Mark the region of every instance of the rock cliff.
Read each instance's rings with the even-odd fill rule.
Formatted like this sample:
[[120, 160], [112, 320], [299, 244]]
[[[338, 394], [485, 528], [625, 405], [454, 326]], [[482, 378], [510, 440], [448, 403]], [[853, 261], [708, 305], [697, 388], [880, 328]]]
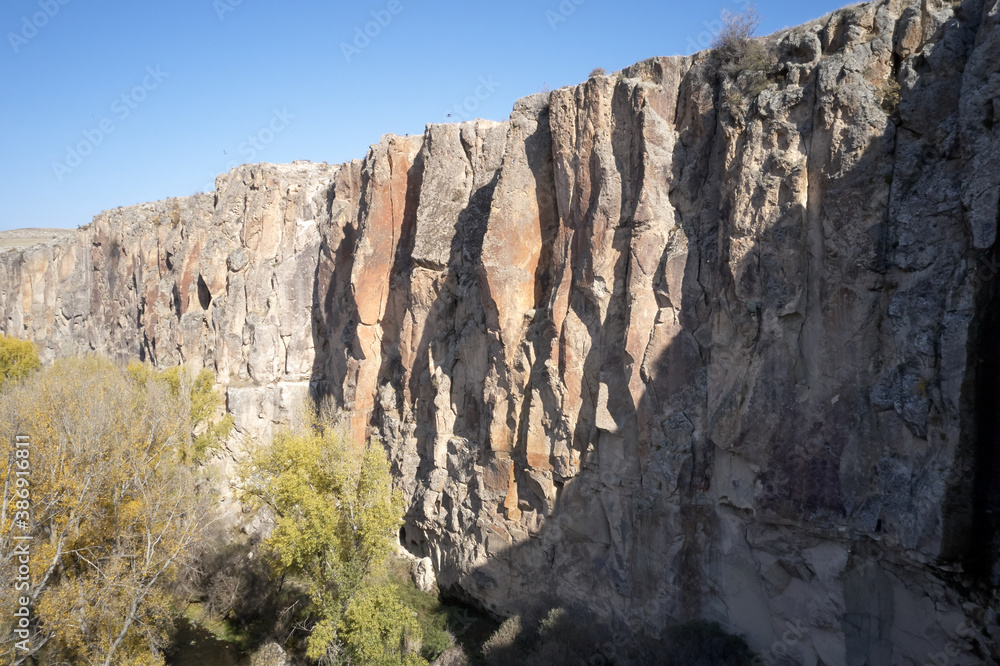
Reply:
[[612, 75], [517, 101], [509, 121], [430, 125], [421, 137], [384, 137], [363, 160], [341, 165], [249, 165], [218, 178], [216, 192], [108, 211], [72, 236], [0, 253], [0, 324], [4, 333], [37, 341], [46, 359], [93, 350], [168, 366], [180, 362], [216, 371], [240, 433], [264, 437], [310, 395], [329, 395], [350, 412], [355, 433], [380, 437], [411, 503], [401, 538], [409, 550], [432, 561], [440, 585], [503, 614], [552, 605], [585, 606], [621, 636], [655, 635], [669, 623], [703, 616], [747, 637], [754, 650], [804, 664], [867, 664], [982, 663], [1000, 658], [993, 589], [1000, 583], [1000, 399], [1000, 298], [996, 244], [1000, 190], [1000, 1], [882, 0], [852, 7], [763, 40], [774, 59], [763, 71], [723, 75], [714, 54], [650, 59]]

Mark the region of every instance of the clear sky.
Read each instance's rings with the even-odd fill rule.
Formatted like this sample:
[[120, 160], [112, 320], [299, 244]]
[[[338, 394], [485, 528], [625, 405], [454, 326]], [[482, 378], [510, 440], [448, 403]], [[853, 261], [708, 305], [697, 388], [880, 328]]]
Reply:
[[[0, 165], [0, 229], [27, 227], [77, 227], [105, 209], [213, 189], [215, 176], [238, 163], [307, 160], [337, 163], [360, 157], [385, 133], [421, 133], [425, 124], [476, 117], [503, 120], [518, 97], [583, 81], [595, 66], [612, 71], [652, 56], [687, 54], [708, 45], [708, 33], [724, 9], [741, 9], [745, 0], [657, 1], [623, 0], [518, 0], [488, 3], [418, 0], [365, 0], [351, 3], [314, 0], [5, 0], [0, 8], [0, 125], [4, 132], [4, 157]], [[843, 5], [839, 0], [757, 0], [763, 34], [814, 19]]]

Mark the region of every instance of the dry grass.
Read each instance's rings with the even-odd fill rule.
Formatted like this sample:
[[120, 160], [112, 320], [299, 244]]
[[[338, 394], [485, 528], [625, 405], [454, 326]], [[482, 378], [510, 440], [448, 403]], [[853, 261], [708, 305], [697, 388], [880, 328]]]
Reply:
[[21, 249], [60, 238], [71, 236], [76, 230], [64, 229], [32, 228], [0, 231], [0, 251], [8, 249]]
[[901, 93], [901, 87], [899, 81], [890, 73], [886, 77], [879, 68], [873, 63], [866, 70], [864, 74], [866, 79], [871, 83], [874, 88], [876, 98], [884, 112], [888, 115], [893, 115], [898, 111]]

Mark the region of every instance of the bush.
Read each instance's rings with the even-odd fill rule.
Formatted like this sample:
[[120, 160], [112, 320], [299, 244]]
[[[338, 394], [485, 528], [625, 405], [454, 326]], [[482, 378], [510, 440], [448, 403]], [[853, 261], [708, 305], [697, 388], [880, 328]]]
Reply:
[[522, 622], [520, 616], [514, 616], [505, 620], [491, 637], [483, 644], [482, 651], [488, 662], [496, 666], [504, 666], [508, 664], [517, 663], [517, 659], [523, 652], [521, 644]]
[[267, 643], [255, 653], [250, 660], [250, 666], [287, 666], [291, 663], [282, 647], [273, 641]]
[[723, 26], [713, 42], [713, 52], [718, 61], [719, 71], [726, 77], [733, 80], [736, 90], [730, 89], [726, 96], [727, 105], [733, 110], [742, 110], [745, 101], [754, 99], [768, 86], [768, 75], [776, 62], [774, 54], [769, 51], [766, 45], [754, 36], [761, 20], [755, 8], [751, 6], [742, 12], [723, 11]]
[[605, 663], [599, 657], [599, 651], [596, 641], [596, 637], [592, 623], [579, 616], [571, 614], [563, 608], [553, 608], [539, 624], [539, 644], [530, 664], [540, 666], [557, 663], [576, 664], [582, 663], [593, 664]]
[[743, 56], [749, 46], [754, 40], [756, 32], [760, 25], [761, 19], [755, 7], [749, 6], [742, 12], [735, 12], [728, 10], [723, 10], [722, 17], [722, 27], [716, 35], [712, 44], [712, 49], [726, 60], [736, 60]]
[[401, 558], [391, 558], [389, 565], [390, 578], [401, 602], [415, 614], [423, 636], [422, 656], [428, 660], [433, 660], [453, 646], [455, 641], [448, 630], [449, 620], [449, 610], [443, 606], [437, 596], [420, 590], [415, 584], [410, 573], [410, 562]]
[[901, 87], [898, 81], [894, 78], [890, 78], [876, 83], [876, 92], [881, 107], [887, 114], [892, 115], [898, 111], [900, 101]]
[[32, 342], [4, 336], [0, 333], [0, 389], [9, 383], [14, 384], [24, 379], [32, 372], [41, 367], [36, 347]]
[[552, 664], [592, 664], [596, 666], [609, 663], [598, 645], [599, 637], [605, 632], [584, 613], [572, 613], [563, 608], [552, 608], [536, 626], [525, 626], [520, 616], [509, 617], [483, 645], [482, 651], [488, 662], [497, 666], [513, 665], [524, 666], [548, 666]]
[[899, 82], [894, 79], [888, 79], [879, 90], [880, 98], [880, 104], [885, 111], [890, 114], [894, 113], [898, 110], [900, 99], [901, 88]]
[[605, 69], [601, 67], [596, 67], [589, 73], [589, 78], [593, 78], [607, 75]]
[[[27, 507], [19, 507], [13, 502], [14, 483], [4, 489], [3, 504], [31, 514], [14, 531], [9, 524], [0, 526], [0, 581], [13, 581], [17, 565], [11, 541], [21, 533], [31, 533], [33, 553], [45, 564], [23, 595], [34, 598], [37, 626], [29, 655], [38, 663], [161, 663], [178, 600], [175, 593], [177, 573], [193, 563], [195, 549], [210, 521], [209, 498], [197, 492], [195, 473], [182, 457], [183, 445], [190, 437], [188, 406], [161, 383], [138, 384], [107, 359], [83, 357], [60, 360], [0, 395], [0, 462], [0, 474], [10, 479], [29, 462], [15, 452], [15, 435], [28, 436], [30, 457]], [[13, 594], [0, 597], [0, 653], [12, 653]]]
[[374, 666], [426, 666], [427, 662], [421, 658], [422, 634], [414, 613], [401, 602], [392, 586], [385, 583], [374, 583], [360, 587], [345, 609], [339, 633], [343, 635], [345, 650], [352, 664], [364, 664]]

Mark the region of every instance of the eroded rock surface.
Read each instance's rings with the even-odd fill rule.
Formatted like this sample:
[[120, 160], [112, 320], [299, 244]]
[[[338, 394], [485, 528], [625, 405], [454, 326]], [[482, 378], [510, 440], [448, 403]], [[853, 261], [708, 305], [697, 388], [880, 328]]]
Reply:
[[518, 101], [509, 121], [430, 125], [421, 137], [386, 137], [361, 161], [340, 165], [245, 165], [219, 178], [215, 193], [105, 212], [71, 238], [0, 254], [0, 310], [3, 332], [37, 341], [46, 359], [90, 350], [167, 365], [182, 362], [215, 370], [241, 433], [261, 437], [292, 417], [309, 392], [331, 396], [351, 413], [354, 433], [381, 437], [410, 501], [403, 541], [418, 558], [429, 557], [439, 584], [503, 614], [540, 606], [586, 606], [623, 635], [657, 635], [668, 623], [699, 617], [716, 620], [770, 655], [777, 646], [800, 664], [923, 664], [946, 650], [951, 664], [998, 660], [990, 589], [1000, 584], [997, 555], [1000, 494], [996, 390], [1000, 377], [996, 235], [1000, 195], [1000, 3], [884, 0], [851, 8], [765, 40], [777, 58], [760, 93], [740, 77], [723, 80], [712, 54], [648, 60], [614, 75]]

